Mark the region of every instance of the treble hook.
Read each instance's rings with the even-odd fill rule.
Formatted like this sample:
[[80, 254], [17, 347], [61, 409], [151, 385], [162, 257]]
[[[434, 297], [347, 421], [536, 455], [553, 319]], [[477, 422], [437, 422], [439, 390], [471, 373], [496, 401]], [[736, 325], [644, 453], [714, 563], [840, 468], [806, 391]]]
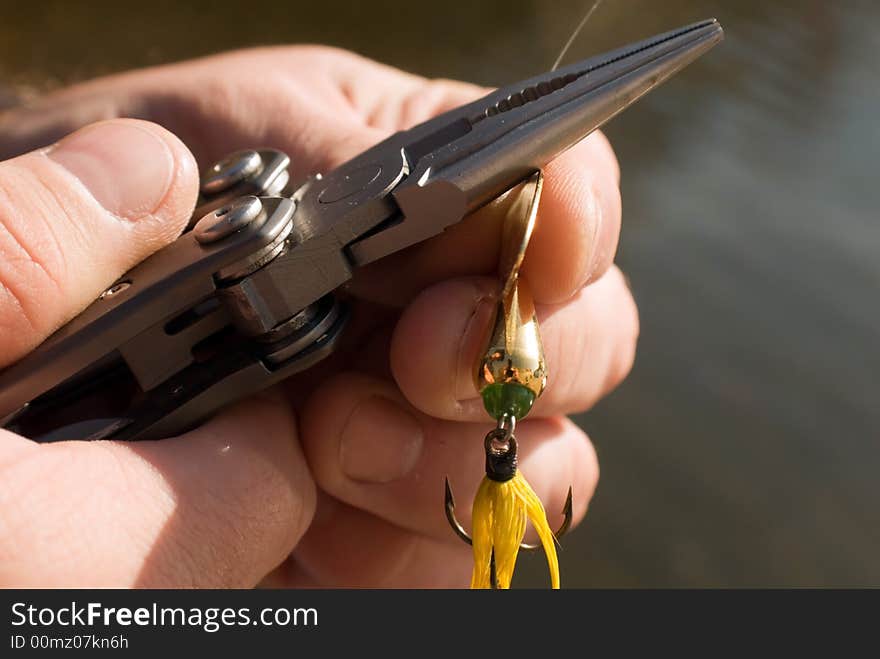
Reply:
[[[449, 524], [458, 537], [464, 542], [469, 545], [474, 544], [470, 536], [455, 516], [455, 502], [448, 479], [446, 476], [445, 481], [445, 511], [447, 520]], [[572, 489], [570, 485], [562, 512], [564, 518], [562, 523], [554, 534], [557, 541], [569, 530], [572, 518]], [[531, 551], [541, 548], [541, 544], [536, 544], [520, 543], [520, 550]]]

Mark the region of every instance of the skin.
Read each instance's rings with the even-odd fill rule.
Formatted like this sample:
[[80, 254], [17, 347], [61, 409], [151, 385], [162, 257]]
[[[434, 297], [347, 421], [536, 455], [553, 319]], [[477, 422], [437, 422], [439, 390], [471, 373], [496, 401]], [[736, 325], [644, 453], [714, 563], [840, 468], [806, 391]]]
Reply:
[[[482, 475], [482, 438], [490, 426], [470, 376], [493, 303], [502, 199], [433, 239], [364, 269], [350, 284], [353, 321], [341, 351], [308, 373], [226, 410], [192, 433], [154, 443], [76, 442], [41, 445], [0, 430], [0, 586], [252, 587], [256, 585], [285, 586], [459, 587], [469, 584], [471, 554], [446, 525], [441, 504], [442, 479], [448, 475], [456, 489], [461, 519], [469, 525], [470, 499]], [[293, 155], [293, 177], [330, 169], [391, 133], [486, 93], [462, 82], [423, 79], [338, 50], [310, 46], [251, 50], [104, 78], [58, 91], [0, 115], [0, 292], [0, 366], [16, 361], [91, 302], [113, 279], [179, 235], [195, 204], [199, 169], [233, 149], [270, 144]], [[550, 376], [548, 388], [518, 432], [521, 469], [544, 501], [554, 526], [570, 482], [574, 488], [574, 521], [582, 519], [599, 477], [595, 453], [586, 435], [563, 416], [586, 409], [620, 382], [632, 366], [638, 329], [637, 311], [623, 276], [612, 264], [620, 227], [619, 169], [605, 136], [595, 133], [547, 166], [538, 223], [522, 269], [536, 300]]]

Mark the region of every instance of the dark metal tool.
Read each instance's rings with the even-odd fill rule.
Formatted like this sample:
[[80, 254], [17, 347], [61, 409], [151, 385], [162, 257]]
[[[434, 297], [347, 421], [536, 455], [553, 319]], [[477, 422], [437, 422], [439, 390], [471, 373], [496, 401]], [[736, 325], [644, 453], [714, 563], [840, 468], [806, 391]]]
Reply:
[[296, 190], [290, 190], [287, 155], [271, 149], [238, 152], [211, 167], [203, 178], [200, 202], [189, 229], [177, 241], [144, 261], [113, 284], [88, 308], [24, 358], [0, 373], [0, 419], [5, 427], [43, 442], [64, 439], [153, 439], [173, 435], [191, 427], [226, 404], [312, 366], [332, 352], [345, 328], [346, 311], [333, 292], [351, 278], [354, 269], [438, 234], [519, 183], [723, 39], [720, 24], [710, 19], [514, 84], [392, 136], [324, 176], [314, 176]]

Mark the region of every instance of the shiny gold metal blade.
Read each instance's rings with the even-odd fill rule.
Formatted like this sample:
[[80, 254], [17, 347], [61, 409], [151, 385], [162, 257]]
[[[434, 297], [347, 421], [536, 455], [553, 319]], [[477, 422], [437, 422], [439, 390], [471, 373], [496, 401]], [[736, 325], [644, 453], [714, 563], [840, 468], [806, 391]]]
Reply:
[[519, 279], [519, 273], [535, 224], [542, 187], [542, 175], [539, 170], [512, 193], [517, 196], [509, 207], [502, 229], [502, 241], [499, 271], [502, 287], [487, 347], [477, 367], [476, 381], [479, 392], [489, 385], [510, 383], [525, 386], [536, 396], [540, 395], [546, 383], [546, 371], [543, 349], [533, 302], [527, 289]]
[[499, 265], [499, 274], [503, 285], [501, 298], [505, 299], [509, 297], [516, 282], [523, 259], [535, 225], [543, 181], [542, 173], [538, 171], [528, 179], [514, 192], [516, 198], [509, 208], [502, 229], [502, 244]]

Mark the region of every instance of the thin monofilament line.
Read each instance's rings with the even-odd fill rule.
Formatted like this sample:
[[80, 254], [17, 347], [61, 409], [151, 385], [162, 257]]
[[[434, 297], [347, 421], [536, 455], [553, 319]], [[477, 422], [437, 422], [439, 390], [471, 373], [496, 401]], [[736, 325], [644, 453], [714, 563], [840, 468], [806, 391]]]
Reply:
[[563, 47], [552, 67], [550, 71], [555, 71], [558, 67], [568, 50], [575, 40], [591, 16], [601, 3], [603, 0], [596, 0], [577, 26], [566, 43]]

